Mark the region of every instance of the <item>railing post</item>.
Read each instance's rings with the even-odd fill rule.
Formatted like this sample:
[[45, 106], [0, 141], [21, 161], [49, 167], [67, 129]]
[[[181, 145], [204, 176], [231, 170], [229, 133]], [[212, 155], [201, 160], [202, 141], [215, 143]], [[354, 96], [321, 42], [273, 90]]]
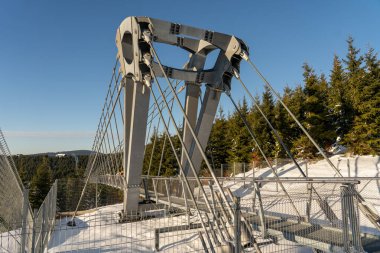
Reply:
[[98, 207], [98, 182], [96, 182], [95, 187], [95, 206], [97, 210]]
[[243, 177], [244, 179], [243, 188], [247, 187], [246, 186], [245, 180], [246, 176], [246, 167], [244, 162], [243, 164]]
[[201, 194], [201, 187], [198, 186], [197, 200], [198, 202], [199, 200], [199, 198]]
[[234, 161], [233, 168], [234, 181], [234, 185], [236, 182], [236, 164]]
[[213, 189], [212, 182], [210, 179], [208, 182], [210, 190], [211, 196], [211, 202], [213, 203], [211, 203], [213, 210], [213, 211], [216, 215], [216, 206], [215, 197]]
[[29, 201], [29, 191], [28, 189], [24, 189], [23, 194], [23, 203], [22, 218], [22, 222], [21, 241], [21, 247], [20, 252], [22, 253], [26, 252], [25, 247], [26, 249], [26, 243], [27, 233], [26, 231], [28, 223], [28, 219]]
[[347, 191], [347, 185], [341, 185], [341, 199], [342, 219], [342, 223], [344, 251], [347, 252], [349, 252], [350, 248], [349, 231], [348, 220], [348, 216], [347, 214], [348, 210]]
[[261, 225], [261, 229], [262, 237], [265, 238], [267, 237], [267, 233], [266, 229], [265, 220], [264, 211], [262, 202], [261, 195], [258, 183], [256, 181], [255, 183], [255, 191], [257, 196], [259, 207], [259, 216]]
[[253, 195], [252, 200], [252, 212], [255, 212], [255, 208], [256, 194], [256, 190], [255, 183], [256, 181], [254, 172], [254, 168], [253, 166], [252, 173], [253, 173], [252, 178], [252, 184], [253, 192], [252, 190]]
[[235, 195], [234, 200], [235, 204], [234, 215], [234, 244], [235, 248], [234, 253], [239, 253], [241, 252], [240, 247], [241, 249], [241, 227], [240, 206], [240, 197], [236, 197]]
[[160, 247], [159, 244], [160, 234], [160, 230], [156, 228], [155, 231], [155, 251], [156, 251], [158, 252]]
[[305, 221], [309, 222], [310, 221], [311, 209], [312, 200], [312, 196], [313, 190], [312, 192], [313, 186], [312, 182], [307, 184], [308, 200], [306, 204], [306, 218], [307, 220]]
[[167, 180], [166, 178], [165, 180], [165, 184], [167, 195], [168, 200], [169, 204], [169, 211], [171, 208], [171, 201], [169, 187]]
[[[47, 222], [47, 210], [46, 203], [45, 200], [42, 204], [42, 219], [40, 235], [40, 252], [43, 252], [45, 247], [46, 238]], [[50, 196], [48, 194], [46, 199], [48, 203], [48, 201]]]
[[354, 186], [353, 184], [349, 184], [347, 189], [348, 199], [348, 214], [350, 221], [351, 226], [352, 240], [353, 246], [357, 253], [358, 252], [364, 252], [363, 247], [362, 249], [360, 230], [358, 213], [356, 212], [355, 207], [354, 197], [356, 190], [355, 192]]
[[36, 226], [35, 228], [36, 224], [37, 214], [37, 209], [34, 209], [34, 211], [32, 219], [33, 220], [32, 225], [32, 239], [31, 252], [34, 253], [35, 253], [35, 247], [36, 241], [35, 243], [36, 237], [35, 239], [36, 235]]
[[157, 185], [159, 181], [158, 178], [156, 181], [153, 177], [152, 180], [153, 188], [154, 192], [156, 201], [157, 204], [158, 202], [158, 198], [157, 189]]
[[56, 211], [57, 205], [57, 194], [58, 180], [55, 180], [54, 187], [54, 196], [53, 211], [53, 227], [55, 224]]
[[145, 196], [145, 200], [148, 201], [150, 200], [150, 198], [148, 190], [147, 179], [145, 178], [143, 178], [143, 183]]
[[[278, 159], [276, 155], [275, 162], [275, 169], [277, 175], [278, 173]], [[276, 192], [278, 192], [279, 191], [278, 186], [278, 181], [276, 181]]]

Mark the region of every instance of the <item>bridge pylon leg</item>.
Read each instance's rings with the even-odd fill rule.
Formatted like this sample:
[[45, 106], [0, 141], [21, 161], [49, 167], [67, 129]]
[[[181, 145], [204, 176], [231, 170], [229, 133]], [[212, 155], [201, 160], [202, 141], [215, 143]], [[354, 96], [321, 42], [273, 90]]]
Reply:
[[[211, 89], [208, 86], [203, 97], [203, 102], [200, 110], [195, 129], [195, 133], [201, 145], [204, 153], [206, 148], [209, 137], [211, 132], [212, 124], [214, 120], [220, 100], [221, 92]], [[194, 165], [195, 168], [199, 174], [199, 172], [203, 158], [202, 157], [201, 152], [196, 145], [194, 138], [191, 135], [191, 144], [189, 152], [190, 157]], [[189, 164], [190, 163], [186, 162], [185, 170], [186, 176], [194, 176], [191, 170], [189, 170]]]
[[[191, 84], [189, 83], [186, 87], [186, 95], [185, 108], [185, 112], [191, 125], [191, 127], [195, 128], [197, 120], [198, 108], [198, 101], [200, 93], [200, 86], [199, 86], [195, 84]], [[183, 149], [191, 150], [190, 149], [191, 144], [192, 140], [192, 137], [189, 128], [184, 119], [183, 122], [183, 139], [184, 145]], [[184, 152], [182, 149], [181, 158], [181, 162], [183, 167], [185, 166], [186, 158], [185, 154], [184, 156]], [[185, 175], [189, 172], [185, 171]]]
[[124, 101], [124, 158], [123, 162], [125, 182], [124, 187], [124, 192], [123, 211], [124, 217], [130, 212], [134, 212], [138, 211], [139, 196], [139, 192], [143, 163], [146, 132], [146, 124], [148, 116], [150, 88], [140, 82], [134, 82], [133, 80], [126, 78], [125, 86]]

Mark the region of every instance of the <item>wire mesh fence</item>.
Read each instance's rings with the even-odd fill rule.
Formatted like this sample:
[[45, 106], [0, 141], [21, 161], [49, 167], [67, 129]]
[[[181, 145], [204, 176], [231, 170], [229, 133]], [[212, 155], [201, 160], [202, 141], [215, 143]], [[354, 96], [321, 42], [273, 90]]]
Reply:
[[29, 207], [28, 192], [26, 189], [23, 200], [24, 206], [20, 211], [23, 213], [19, 219], [10, 224], [10, 228], [5, 232], [0, 232], [0, 252], [44, 252], [47, 247], [52, 232], [55, 225], [56, 211], [57, 181], [55, 181], [40, 207], [39, 209], [35, 209], [34, 213], [29, 212]]
[[[349, 238], [347, 247], [353, 247], [353, 229], [351, 223], [356, 216], [356, 223], [360, 226], [358, 206], [355, 201], [351, 202], [355, 214], [347, 215], [348, 223], [344, 225], [344, 213], [342, 207], [342, 199], [347, 196], [355, 199], [355, 192], [351, 191], [343, 193], [341, 182], [323, 181], [312, 183], [314, 188], [320, 190], [310, 193], [311, 182], [282, 180], [287, 189], [292, 189], [292, 185], [299, 184], [298, 188], [290, 192], [291, 200], [280, 193], [273, 194], [265, 189], [272, 189], [277, 182], [266, 180], [246, 183], [245, 189], [241, 181], [237, 184], [233, 184], [233, 179], [223, 181], [224, 188], [233, 190], [235, 196], [240, 196], [239, 214], [239, 222], [235, 223], [235, 216], [226, 215], [225, 206], [231, 206], [235, 214], [237, 209], [236, 201], [232, 195], [228, 195], [228, 203], [224, 203], [213, 189], [209, 178], [202, 179], [209, 199], [215, 194], [211, 207], [215, 213], [214, 218], [206, 207], [204, 197], [197, 194], [198, 188], [194, 184], [194, 191], [201, 214], [202, 219], [206, 222], [206, 232], [202, 228], [193, 203], [188, 200], [188, 207], [180, 193], [183, 186], [179, 178], [153, 178], [146, 182], [149, 196], [153, 203], [141, 202], [139, 211], [127, 213], [128, 220], [120, 223], [120, 212], [122, 208], [122, 204], [109, 205], [106, 201], [92, 209], [84, 210], [75, 218], [76, 226], [68, 226], [71, 216], [66, 213], [58, 213], [57, 221], [48, 246], [48, 252], [150, 252], [154, 251], [173, 252], [217, 252], [224, 250], [234, 250], [236, 243], [236, 225], [240, 226], [239, 246], [247, 252], [259, 252], [256, 247], [262, 252], [310, 252], [314, 249], [331, 252], [334, 247], [337, 251], [344, 252], [344, 231], [348, 231]], [[158, 200], [155, 204], [154, 182], [158, 196]], [[326, 204], [329, 208], [330, 215], [326, 215]], [[141, 190], [142, 200], [146, 193]], [[118, 199], [108, 200], [112, 203]]]
[[[123, 201], [123, 193], [120, 189], [103, 184], [91, 183], [86, 188], [84, 192], [82, 200], [78, 208], [79, 211], [93, 209], [97, 207], [119, 203]], [[57, 211], [62, 214], [67, 214], [75, 210], [81, 195], [85, 182], [83, 179], [77, 178], [68, 178], [66, 179], [61, 179], [57, 181], [58, 186], [57, 199]]]
[[28, 223], [26, 222], [32, 215], [30, 206], [27, 197], [27, 192], [24, 188], [20, 178], [3, 134], [0, 129], [0, 252], [4, 251], [17, 252], [26, 244], [26, 239], [21, 237], [20, 234], [24, 231], [28, 229]]
[[22, 212], [23, 208], [23, 195], [24, 189], [18, 174], [7, 145], [4, 137], [0, 129], [0, 232], [3, 232], [11, 230], [18, 229], [19, 223], [21, 222], [23, 214]]
[[[86, 191], [85, 204], [75, 219], [75, 226], [70, 226], [72, 212], [61, 211], [69, 207], [66, 199], [63, 205], [57, 202], [57, 214], [53, 216], [54, 194], [61, 195], [67, 194], [67, 186], [64, 181], [56, 182], [43, 205], [35, 215], [35, 219], [28, 217], [29, 227], [23, 231], [19, 228], [1, 236], [1, 252], [19, 252], [20, 246], [15, 245], [11, 235], [21, 238], [25, 236], [27, 245], [34, 245], [35, 252], [220, 252], [233, 252], [238, 244], [240, 252], [304, 252], [347, 252], [354, 249], [358, 252], [372, 252], [370, 246], [375, 249], [380, 237], [371, 232], [371, 224], [361, 222], [365, 219], [358, 208], [356, 191], [360, 190], [363, 180], [352, 179], [345, 181], [333, 178], [322, 180], [282, 179], [281, 182], [288, 191], [290, 198], [275, 187], [278, 182], [273, 179], [237, 179], [236, 183], [232, 178], [220, 178], [229, 201], [225, 203], [213, 186], [214, 182], [209, 178], [201, 178], [201, 182], [205, 189], [207, 197], [210, 201], [212, 212], [206, 207], [204, 195], [200, 194], [194, 179], [189, 178], [201, 215], [197, 215], [197, 211], [193, 202], [184, 198], [183, 184], [179, 178], [156, 178], [146, 179], [142, 185], [140, 210], [126, 213], [127, 220], [121, 220], [122, 200], [118, 194], [120, 190], [114, 188], [107, 191], [109, 197], [100, 201], [100, 195], [96, 188], [96, 184], [90, 184]], [[228, 214], [227, 206], [232, 207], [233, 215]], [[47, 218], [43, 218], [44, 211], [49, 210]], [[72, 183], [78, 186], [78, 196], [80, 193], [80, 184]], [[205, 223], [206, 229], [202, 228], [201, 220]], [[32, 252], [28, 246], [26, 252]], [[143, 191], [145, 183], [147, 192]]]

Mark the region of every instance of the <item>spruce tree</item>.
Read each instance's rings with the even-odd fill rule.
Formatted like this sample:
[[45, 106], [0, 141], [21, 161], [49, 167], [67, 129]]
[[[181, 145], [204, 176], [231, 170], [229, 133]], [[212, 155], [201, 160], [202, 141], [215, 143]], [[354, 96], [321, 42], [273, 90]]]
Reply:
[[347, 88], [349, 91], [349, 99], [352, 104], [353, 108], [353, 112], [351, 116], [353, 118], [354, 114], [357, 112], [358, 108], [361, 98], [361, 94], [363, 87], [363, 80], [365, 73], [364, 69], [362, 67], [363, 61], [363, 57], [359, 55], [360, 50], [355, 47], [353, 38], [349, 37], [347, 41], [348, 47], [348, 52], [345, 59], [343, 60], [346, 65], [347, 75]]
[[[279, 101], [276, 101], [274, 109], [274, 126], [282, 140], [289, 150], [292, 148], [292, 143], [294, 139], [298, 138], [297, 132], [294, 128], [294, 122], [286, 110]], [[290, 87], [286, 86], [282, 97], [282, 101], [289, 107], [291, 97], [293, 93], [292, 89]], [[286, 157], [287, 155], [284, 149], [280, 145], [276, 139], [276, 147], [279, 147], [279, 150], [277, 150], [277, 157]]]
[[[228, 150], [229, 158], [229, 162], [249, 162], [251, 159], [252, 147], [253, 147], [250, 135], [242, 119], [236, 110], [232, 115], [229, 121], [229, 132], [231, 136], [231, 149]], [[247, 102], [244, 96], [241, 106], [239, 104], [239, 109], [244, 118], [248, 119], [249, 114], [249, 110]]]
[[[319, 145], [326, 147], [332, 143], [334, 138], [334, 134], [330, 124], [331, 122], [328, 116], [328, 112], [326, 104], [328, 86], [324, 74], [320, 77], [317, 76], [314, 71], [306, 62], [303, 67], [304, 69], [304, 79], [305, 85], [304, 89], [305, 97], [305, 105], [304, 103], [305, 116], [304, 125], [306, 129]], [[316, 149], [304, 134], [296, 140], [294, 147], [298, 154], [303, 157], [313, 157], [316, 153]]]
[[363, 84], [359, 100], [356, 105], [357, 112], [354, 121], [354, 125], [349, 135], [351, 150], [358, 154], [380, 154], [380, 78], [380, 63], [372, 47], [365, 56], [365, 76], [362, 82]]
[[330, 86], [328, 94], [328, 102], [329, 108], [332, 118], [332, 124], [337, 136], [344, 140], [344, 137], [348, 132], [351, 127], [352, 123], [353, 110], [352, 105], [350, 98], [349, 89], [347, 89], [347, 79], [345, 74], [340, 60], [336, 54], [333, 61], [333, 68], [330, 75]]
[[[301, 85], [298, 85], [295, 89], [288, 94], [289, 95], [285, 94], [284, 99], [285, 104], [289, 107], [290, 110], [299, 121], [302, 122], [305, 120], [305, 94], [303, 89]], [[299, 138], [302, 133], [302, 131], [297, 124], [292, 118], [289, 113], [286, 113], [286, 119], [289, 124], [292, 143], [292, 145], [293, 145], [295, 141]]]
[[216, 118], [211, 132], [207, 149], [207, 153], [209, 157], [209, 161], [211, 161], [216, 169], [220, 168], [221, 164], [227, 163], [228, 155], [227, 150], [229, 150], [231, 145], [231, 140], [228, 134], [228, 124], [223, 111], [222, 107], [220, 107], [218, 115]]
[[30, 201], [33, 208], [39, 208], [43, 201], [49, 191], [52, 184], [52, 174], [49, 163], [48, 157], [44, 157], [41, 163], [42, 164], [39, 164], [37, 168], [36, 173], [32, 178], [30, 186], [31, 193], [30, 196]]
[[[255, 129], [256, 136], [261, 147], [263, 151], [266, 156], [271, 157], [275, 155], [274, 145], [275, 141], [273, 134], [273, 132], [262, 115], [257, 112], [259, 114], [256, 119]], [[274, 112], [274, 102], [273, 97], [269, 89], [270, 88], [265, 87], [265, 89], [262, 95], [262, 101], [260, 104], [261, 111], [262, 111], [272, 125], [274, 125], [274, 119], [275, 115]]]

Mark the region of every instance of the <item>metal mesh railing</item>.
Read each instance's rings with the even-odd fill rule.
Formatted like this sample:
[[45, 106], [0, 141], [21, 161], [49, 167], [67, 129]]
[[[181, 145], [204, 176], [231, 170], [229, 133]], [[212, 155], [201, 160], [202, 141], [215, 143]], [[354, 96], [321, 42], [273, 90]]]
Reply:
[[[155, 178], [146, 179], [147, 192], [151, 201], [141, 203], [138, 211], [126, 213], [127, 220], [120, 223], [122, 204], [111, 204], [122, 201], [116, 194], [114, 199], [100, 201], [100, 193], [93, 189], [96, 185], [90, 184], [85, 195], [92, 204], [98, 199], [98, 207], [80, 211], [75, 219], [76, 226], [67, 226], [72, 217], [70, 213], [59, 212], [54, 224], [54, 194], [62, 188], [66, 194], [68, 189], [56, 182], [34, 219], [29, 220], [35, 223], [25, 230], [24, 238], [31, 238], [29, 249], [34, 246], [35, 252], [58, 252], [154, 252], [211, 252], [224, 249], [231, 252], [238, 246], [246, 252], [287, 252], [304, 251], [345, 252], [346, 248], [352, 249], [357, 248], [359, 253], [362, 246], [368, 253], [368, 245], [375, 244], [380, 237], [373, 233], [366, 233], [372, 224], [363, 224], [357, 204], [356, 190], [360, 191], [363, 181], [353, 179], [347, 180], [331, 178], [327, 179], [281, 179], [291, 198], [290, 200], [280, 191], [275, 190], [276, 181], [272, 178], [250, 180], [239, 178], [234, 182], [233, 178], [220, 178], [221, 182], [228, 198], [228, 203], [223, 202], [213, 185], [212, 178], [201, 178], [201, 182], [211, 202], [211, 207], [216, 216], [212, 217], [205, 204], [204, 197], [200, 195], [193, 179], [189, 178], [202, 217], [206, 222], [206, 232], [202, 228], [193, 203], [189, 199], [186, 205], [183, 195], [183, 184], [179, 178]], [[6, 242], [12, 242], [10, 235], [1, 234], [1, 241], [4, 248]], [[228, 205], [232, 208], [234, 215], [229, 215], [225, 209]], [[21, 230], [14, 230], [15, 236], [21, 237]], [[145, 192], [141, 188], [141, 196], [144, 200]], [[156, 188], [157, 200], [154, 191], [154, 183]], [[208, 235], [211, 239], [211, 243], [206, 239]], [[78, 196], [81, 187], [77, 186]], [[8, 249], [13, 246], [8, 243]]]
[[3, 134], [0, 129], [0, 251], [8, 247], [12, 251], [18, 251], [27, 243], [20, 235], [22, 229], [27, 229], [28, 225], [24, 222], [31, 216], [31, 211], [29, 203], [27, 199], [27, 191], [25, 191], [8, 147]]
[[[119, 214], [122, 209], [122, 204], [108, 205], [80, 212], [75, 219], [76, 226], [67, 226], [72, 217], [65, 214], [58, 214], [47, 248], [47, 252], [202, 252], [216, 252], [223, 249], [232, 252], [239, 245], [239, 250], [246, 252], [309, 252], [313, 250], [329, 252], [345, 252], [345, 248], [361, 250], [362, 242], [365, 249], [371, 242], [366, 242], [361, 231], [355, 230], [354, 222], [360, 227], [355, 190], [357, 180], [344, 183], [330, 180], [313, 182], [313, 186], [317, 189], [320, 197], [313, 193], [311, 199], [308, 191], [290, 191], [292, 202], [284, 196], [265, 190], [274, 187], [275, 182], [268, 180], [255, 182], [259, 188], [255, 188], [247, 182], [245, 190], [239, 191], [242, 181], [232, 187], [232, 180], [225, 180], [223, 184], [228, 196], [228, 204], [221, 201], [216, 191], [211, 206], [216, 214], [216, 219], [211, 218], [205, 206], [203, 196], [198, 196], [196, 186], [194, 190], [203, 219], [208, 220], [206, 230], [211, 239], [211, 245], [207, 240], [192, 202], [186, 207], [178, 189], [183, 186], [177, 178], [154, 179], [147, 180], [148, 190], [154, 186], [149, 181], [157, 183], [158, 202], [141, 204], [139, 210], [125, 214], [128, 220], [121, 223]], [[328, 204], [336, 217], [335, 220], [329, 220], [321, 207], [319, 197]], [[46, 238], [49, 229], [40, 224], [40, 228], [35, 235], [35, 245], [39, 246], [39, 237]], [[213, 191], [209, 184], [210, 179], [202, 179], [203, 183], [210, 199]], [[232, 207], [235, 216], [223, 215], [223, 207], [228, 205]], [[297, 184], [306, 190], [311, 182], [301, 180]], [[297, 183], [293, 180], [283, 181], [287, 188]], [[292, 203], [301, 212], [301, 217], [293, 210]], [[354, 241], [357, 237], [362, 238], [360, 242]], [[228, 193], [230, 188], [234, 194]], [[48, 242], [41, 239], [41, 243]], [[334, 194], [330, 194], [333, 189]]]
[[57, 181], [55, 181], [48, 194], [38, 210], [34, 213], [33, 232], [33, 243], [32, 247], [38, 252], [43, 252], [47, 247], [50, 237], [52, 231], [55, 225], [57, 197]]
[[[0, 252], [43, 252], [46, 250], [50, 237], [52, 231], [55, 225], [56, 210], [57, 182], [56, 180], [45, 198], [39, 209], [36, 209], [33, 215], [29, 212], [22, 216], [20, 221], [16, 221], [11, 224], [12, 230], [0, 233]], [[26, 203], [28, 203], [28, 199], [26, 195]]]
[[0, 129], [0, 232], [17, 229], [19, 227], [14, 227], [16, 223], [21, 223], [22, 219], [23, 201], [23, 193], [24, 189], [22, 185], [21, 181], [17, 173], [15, 166], [4, 137]]

